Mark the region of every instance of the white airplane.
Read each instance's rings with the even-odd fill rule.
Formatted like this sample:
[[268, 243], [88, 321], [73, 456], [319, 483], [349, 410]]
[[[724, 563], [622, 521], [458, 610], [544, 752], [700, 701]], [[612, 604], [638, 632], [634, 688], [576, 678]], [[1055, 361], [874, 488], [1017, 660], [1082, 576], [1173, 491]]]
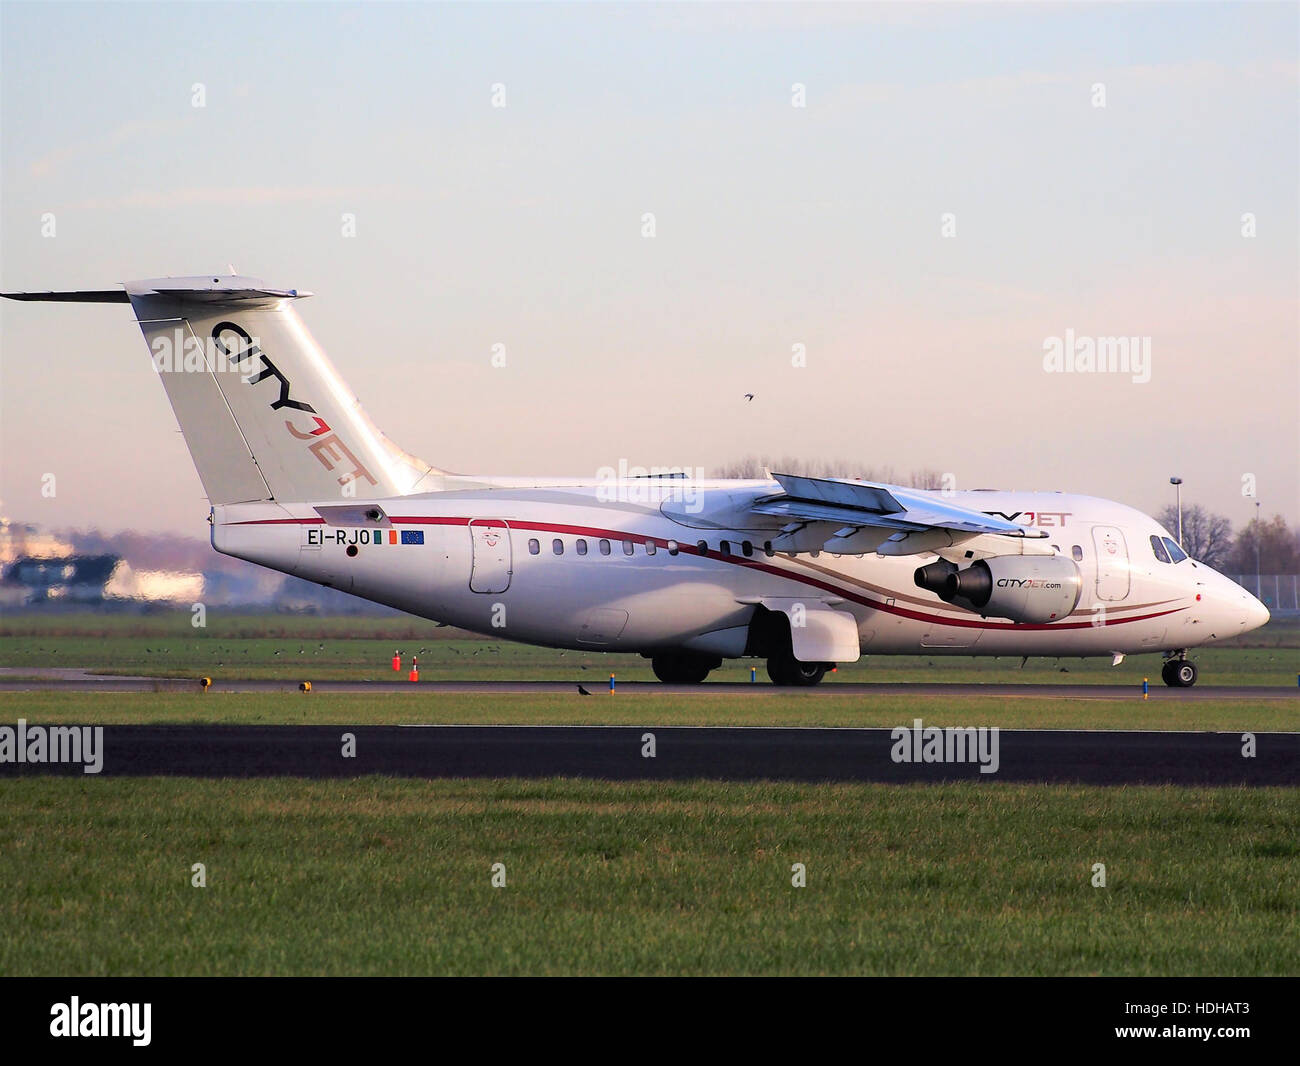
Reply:
[[1167, 685], [1191, 686], [1198, 676], [1186, 650], [1246, 633], [1268, 622], [1267, 608], [1233, 581], [1187, 556], [1167, 530], [1145, 514], [1113, 501], [1058, 492], [924, 491], [858, 480], [773, 474], [770, 480], [703, 480], [674, 474], [576, 479], [457, 475], [435, 468], [397, 448], [376, 428], [303, 324], [293, 304], [311, 294], [232, 274], [129, 282], [121, 290], [3, 294], [10, 299], [131, 303], [211, 504], [211, 543], [220, 552], [470, 631], [548, 647], [641, 653], [664, 683], [699, 683], [727, 658], [759, 657], [776, 685], [815, 686], [831, 666], [871, 654], [1094, 656], [1162, 652]]

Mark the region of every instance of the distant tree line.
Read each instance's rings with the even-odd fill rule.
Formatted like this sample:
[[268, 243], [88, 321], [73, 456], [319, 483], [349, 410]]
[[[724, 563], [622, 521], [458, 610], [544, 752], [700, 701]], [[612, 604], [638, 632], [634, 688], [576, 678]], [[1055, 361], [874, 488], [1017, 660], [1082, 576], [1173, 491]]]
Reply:
[[748, 456], [719, 468], [716, 477], [733, 479], [762, 479], [768, 477], [771, 471], [811, 477], [840, 478], [854, 478], [924, 489], [942, 489], [942, 478], [939, 472], [927, 469], [914, 470], [902, 476], [890, 465], [878, 466], [855, 460], [808, 460], [789, 457]]
[[[1264, 574], [1300, 573], [1300, 531], [1293, 530], [1281, 514], [1265, 519], [1254, 519], [1234, 535], [1230, 519], [1197, 505], [1183, 507], [1182, 524], [1183, 546], [1190, 556], [1218, 570], [1232, 574], [1248, 574], [1257, 571]], [[1156, 516], [1161, 524], [1176, 534], [1178, 527], [1177, 506], [1169, 505]]]

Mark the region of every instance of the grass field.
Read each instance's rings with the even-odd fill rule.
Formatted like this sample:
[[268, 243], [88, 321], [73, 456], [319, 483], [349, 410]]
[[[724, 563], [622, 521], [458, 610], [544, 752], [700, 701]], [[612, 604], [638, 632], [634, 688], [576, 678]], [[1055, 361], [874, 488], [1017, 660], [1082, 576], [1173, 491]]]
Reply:
[[983, 725], [1003, 728], [1216, 730], [1221, 731], [1293, 731], [1300, 728], [1300, 702], [1277, 700], [1203, 700], [1143, 702], [1136, 691], [1132, 700], [1088, 700], [1036, 697], [872, 695], [868, 696], [775, 692], [673, 695], [650, 693], [580, 696], [576, 693], [440, 693], [413, 691], [368, 694], [200, 693], [196, 686], [192, 693], [0, 692], [0, 723], [22, 717], [31, 722], [74, 722], [86, 724], [330, 724], [375, 725], [416, 723], [482, 725], [675, 725], [896, 727], [920, 717], [929, 725]]
[[[0, 975], [434, 974], [794, 974], [1239, 975], [1300, 973], [1300, 789], [1097, 788], [990, 783], [911, 786], [356, 778], [342, 781], [0, 777]], [[415, 687], [385, 694], [0, 692], [0, 722], [378, 724], [386, 723], [887, 726], [910, 723], [1061, 728], [1295, 730], [1296, 704], [1278, 700], [1141, 702], [1140, 677], [1158, 675], [1158, 660], [1030, 662], [935, 657], [873, 658], [835, 674], [835, 680], [1121, 683], [1133, 686], [1133, 700], [872, 695], [755, 692], [609, 695], [600, 686], [611, 669], [624, 681], [652, 676], [639, 657], [583, 655], [491, 642], [401, 619], [217, 618], [195, 631], [184, 613], [153, 616], [12, 615], [0, 622], [0, 664], [20, 671], [62, 666], [144, 675], [389, 680], [392, 649], [421, 652], [422, 678], [581, 680], [597, 695], [434, 693]], [[1300, 664], [1300, 628], [1268, 626], [1256, 644], [1198, 652], [1204, 684], [1293, 684]], [[206, 864], [208, 888], [190, 887], [192, 863]], [[490, 887], [492, 863], [505, 863], [507, 887]], [[807, 888], [791, 886], [792, 863], [806, 864]], [[722, 680], [748, 680], [748, 665], [717, 671]], [[1106, 863], [1107, 888], [1089, 883], [1096, 862]]]
[[[344, 782], [20, 779], [0, 781], [0, 882], [4, 887], [0, 972], [5, 975], [186, 974], [1293, 974], [1300, 971], [1299, 797], [1291, 790], [1208, 790], [943, 785], [919, 787], [424, 781], [371, 778]], [[1107, 888], [1091, 887], [1092, 863], [1106, 863]], [[191, 888], [191, 866], [206, 865], [208, 888]], [[505, 863], [506, 888], [490, 887], [491, 865]], [[806, 864], [807, 888], [791, 887], [793, 863]]]
[[[648, 661], [637, 655], [553, 650], [484, 639], [417, 620], [401, 618], [325, 618], [285, 615], [223, 616], [213, 611], [202, 629], [191, 627], [189, 611], [144, 615], [72, 614], [23, 612], [0, 620], [0, 665], [17, 671], [63, 667], [127, 675], [301, 680], [392, 679], [392, 652], [403, 651], [403, 676], [413, 653], [419, 656], [422, 680], [571, 680], [598, 683], [614, 671], [620, 680], [654, 680]], [[1133, 656], [1116, 668], [1106, 659], [1033, 659], [1021, 669], [1019, 657], [985, 658], [957, 656], [868, 656], [829, 675], [826, 684], [860, 681], [1115, 684], [1139, 686], [1144, 676], [1160, 685], [1159, 655]], [[1300, 625], [1278, 621], [1242, 639], [1246, 642], [1194, 650], [1203, 684], [1295, 686], [1300, 669]], [[734, 659], [710, 675], [712, 681], [749, 681], [751, 665], [766, 680], [762, 662]]]

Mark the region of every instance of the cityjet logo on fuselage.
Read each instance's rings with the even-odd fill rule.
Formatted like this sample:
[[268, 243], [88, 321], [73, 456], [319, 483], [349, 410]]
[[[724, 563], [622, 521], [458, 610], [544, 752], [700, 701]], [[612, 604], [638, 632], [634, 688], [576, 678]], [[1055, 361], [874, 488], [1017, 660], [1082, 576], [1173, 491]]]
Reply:
[[[211, 338], [217, 350], [244, 373], [244, 382], [254, 386], [270, 377], [279, 383], [278, 395], [269, 405], [273, 411], [288, 409], [311, 415], [314, 426], [302, 431], [287, 418], [283, 424], [295, 439], [309, 442], [307, 448], [327, 470], [332, 472], [343, 466], [342, 476], [336, 477], [339, 485], [354, 489], [354, 482], [363, 479], [376, 486], [377, 480], [323, 419], [316, 415], [314, 407], [304, 401], [293, 399], [291, 382], [244, 329], [231, 321], [217, 322], [211, 332]], [[261, 369], [255, 373], [246, 365], [255, 358], [260, 359]]]
[[1044, 512], [1026, 511], [1008, 513], [994, 510], [982, 512], [994, 517], [1000, 517], [1007, 521], [1027, 526], [1048, 527], [1063, 527], [1067, 525], [1067, 519], [1072, 516], [1072, 512]]

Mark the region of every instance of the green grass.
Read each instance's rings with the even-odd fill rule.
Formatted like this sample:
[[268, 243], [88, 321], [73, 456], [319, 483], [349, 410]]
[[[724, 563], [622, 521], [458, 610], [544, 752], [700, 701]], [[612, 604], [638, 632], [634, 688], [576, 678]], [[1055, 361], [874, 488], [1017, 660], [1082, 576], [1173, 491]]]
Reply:
[[574, 693], [440, 693], [412, 691], [368, 694], [293, 693], [202, 693], [196, 688], [191, 692], [115, 693], [45, 691], [0, 693], [0, 723], [23, 717], [32, 722], [127, 723], [334, 724], [369, 725], [414, 723], [540, 725], [580, 724], [894, 727], [919, 717], [932, 725], [984, 725], [1005, 728], [1089, 728], [1242, 731], [1293, 731], [1300, 727], [1300, 703], [1287, 700], [1142, 700], [1136, 689], [1131, 700], [975, 696], [845, 695], [778, 692], [765, 685], [753, 693], [677, 695], [643, 692], [610, 695], [601, 689], [588, 699]]
[[[268, 615], [223, 617], [213, 612], [202, 630], [191, 627], [189, 612], [166, 612], [155, 615], [27, 614], [12, 615], [0, 624], [0, 666], [26, 672], [60, 666], [114, 674], [242, 679], [349, 680], [403, 678], [413, 653], [419, 656], [423, 680], [600, 680], [613, 671], [622, 680], [653, 680], [648, 661], [635, 654], [553, 650], [481, 638], [413, 619], [337, 618]], [[868, 656], [829, 675], [827, 683], [866, 681], [929, 681], [963, 683], [1051, 683], [1140, 685], [1144, 676], [1159, 684], [1160, 656], [1133, 656], [1114, 669], [1107, 658], [1032, 659], [1022, 670], [1018, 657], [983, 658], [964, 656]], [[1300, 669], [1300, 627], [1275, 623], [1258, 633], [1259, 641], [1193, 650], [1203, 684], [1295, 686]], [[731, 660], [710, 676], [717, 681], [749, 681], [751, 666], [765, 682], [764, 664], [756, 660]], [[389, 663], [395, 648], [403, 651], [403, 673], [395, 676]]]
[[[1300, 973], [1299, 797], [1294, 790], [1101, 789], [983, 784], [927, 786], [609, 783], [577, 781], [413, 781], [372, 778], [336, 782], [30, 778], [0, 780], [0, 879], [4, 934], [0, 941], [0, 975], [459, 974], [866, 974], [1273, 975]], [[206, 864], [208, 888], [191, 888], [191, 865]], [[1090, 886], [1092, 863], [1106, 863], [1107, 888]], [[507, 887], [490, 888], [490, 866], [505, 863]], [[791, 887], [791, 865], [806, 864], [807, 888]]]

